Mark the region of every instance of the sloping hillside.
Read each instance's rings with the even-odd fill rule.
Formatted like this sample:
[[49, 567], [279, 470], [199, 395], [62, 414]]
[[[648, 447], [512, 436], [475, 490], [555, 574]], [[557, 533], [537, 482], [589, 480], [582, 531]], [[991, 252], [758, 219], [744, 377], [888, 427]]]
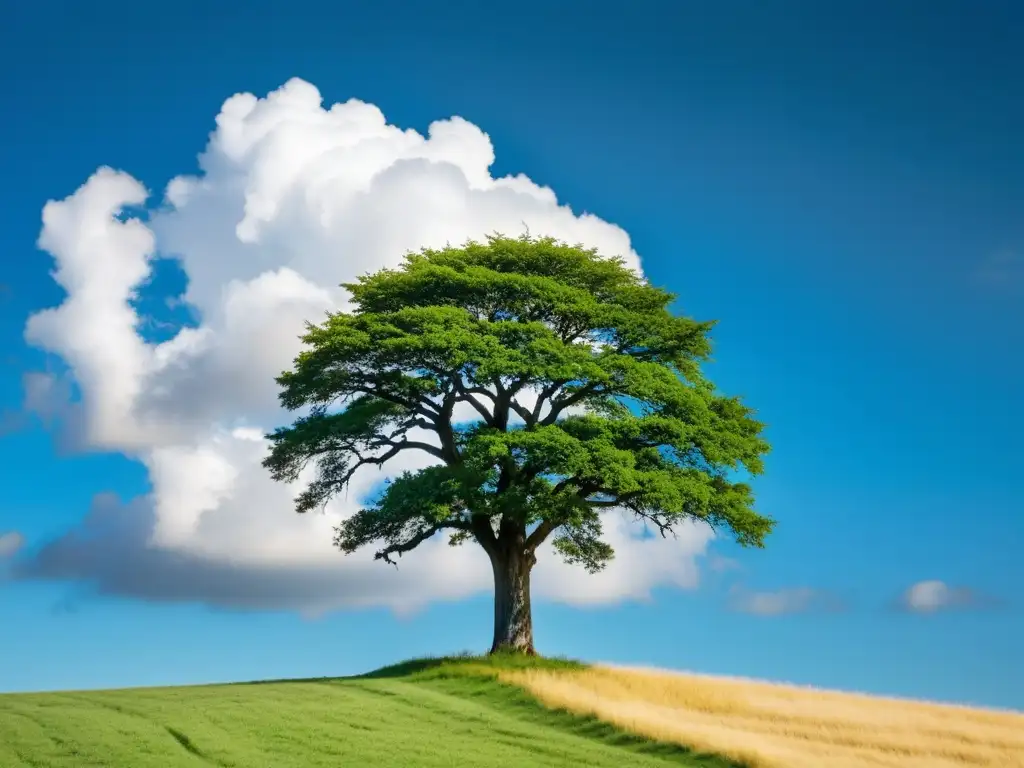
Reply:
[[497, 657], [411, 661], [356, 678], [89, 692], [0, 695], [0, 768], [210, 766], [256, 768], [331, 766], [418, 768], [422, 766], [542, 766], [751, 768], [1024, 768], [1024, 715], [888, 699], [762, 683], [653, 671], [591, 667], [571, 662]]
[[[693, 755], [683, 748], [652, 744], [592, 720], [547, 711], [523, 693], [494, 679], [495, 662], [411, 662], [360, 678], [110, 691], [0, 695], [0, 767], [7, 768], [91, 767], [172, 768], [179, 766], [236, 766], [240, 768], [375, 767], [413, 768], [426, 767], [586, 766], [592, 768], [691, 766], [726, 768], [728, 761]], [[548, 668], [573, 666], [539, 662]], [[505, 670], [514, 662], [500, 662]]]
[[1003, 712], [810, 689], [768, 683], [654, 671], [593, 667], [575, 670], [534, 669], [502, 672], [502, 678], [526, 688], [548, 705], [596, 716], [640, 734], [723, 754], [755, 768], [963, 768], [1024, 768], [1024, 714]]

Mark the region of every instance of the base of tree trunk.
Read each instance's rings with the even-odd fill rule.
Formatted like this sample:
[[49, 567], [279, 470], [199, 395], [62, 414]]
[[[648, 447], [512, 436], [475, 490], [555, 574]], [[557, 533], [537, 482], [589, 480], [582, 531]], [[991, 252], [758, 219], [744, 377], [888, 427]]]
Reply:
[[507, 655], [520, 655], [534, 657], [539, 656], [532, 644], [524, 648], [512, 646], [504, 646], [492, 647], [488, 653], [488, 655], [502, 654]]
[[494, 620], [494, 634], [490, 653], [509, 653], [536, 656], [533, 639], [532, 614], [530, 596], [530, 573], [533, 563], [532, 558], [521, 550], [513, 549], [492, 556], [495, 585]]

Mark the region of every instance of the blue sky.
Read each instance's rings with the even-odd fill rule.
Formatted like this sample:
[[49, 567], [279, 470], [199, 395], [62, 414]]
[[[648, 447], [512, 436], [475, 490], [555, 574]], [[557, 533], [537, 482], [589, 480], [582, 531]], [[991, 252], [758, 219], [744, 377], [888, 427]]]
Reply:
[[[365, 586], [350, 573], [344, 608], [322, 613], [294, 598], [348, 572], [291, 572], [288, 598], [278, 596], [274, 569], [232, 571], [231, 560], [206, 570], [140, 550], [156, 497], [173, 506], [175, 489], [190, 491], [187, 466], [150, 497], [156, 453], [128, 448], [125, 424], [97, 427], [122, 378], [93, 375], [64, 356], [25, 342], [29, 315], [64, 301], [51, 255], [37, 248], [43, 204], [71, 196], [102, 165], [125, 171], [148, 188], [160, 255], [194, 247], [193, 262], [157, 261], [135, 304], [146, 342], [164, 341], [197, 316], [173, 301], [191, 277], [212, 304], [228, 279], [253, 280], [275, 237], [310, 246], [346, 243], [300, 274], [330, 286], [343, 279], [353, 244], [377, 249], [382, 232], [408, 233], [399, 201], [437, 201], [431, 184], [463, 183], [441, 175], [389, 176], [394, 196], [350, 221], [373, 219], [372, 232], [329, 240], [271, 217], [253, 251], [220, 239], [242, 219], [237, 199], [210, 198], [205, 218], [156, 217], [164, 187], [175, 176], [193, 174], [225, 99], [244, 91], [262, 98], [296, 76], [320, 89], [325, 107], [354, 97], [378, 106], [390, 124], [426, 134], [430, 123], [458, 115], [488, 134], [495, 154], [491, 177], [524, 174], [573, 208], [622, 227], [650, 279], [675, 291], [686, 314], [719, 320], [711, 376], [726, 392], [742, 394], [767, 422], [774, 449], [756, 486], [760, 507], [780, 522], [764, 551], [742, 551], [719, 540], [678, 553], [700, 572], [618, 572], [650, 598], [594, 601], [538, 597], [534, 618], [542, 652], [1024, 709], [1022, 442], [1024, 414], [1024, 57], [1016, 44], [1024, 13], [1016, 2], [879, 2], [533, 3], [367, 4], [180, 3], [170, 6], [41, 2], [16, 6], [0, 34], [0, 81], [6, 102], [0, 128], [0, 283], [0, 405], [3, 409], [0, 533], [9, 532], [0, 588], [0, 690], [123, 686], [352, 673], [413, 655], [486, 647], [491, 611], [486, 590], [466, 598], [440, 576], [449, 597], [395, 615], [395, 596], [349, 607]], [[191, 402], [203, 418], [267, 428], [263, 414], [236, 412], [198, 390], [169, 412], [189, 422]], [[936, 610], [909, 610], [900, 599], [913, 584], [938, 581], [917, 594]], [[264, 529], [227, 517], [243, 547]], [[473, 154], [475, 133], [458, 128], [452, 151]], [[98, 360], [120, 348], [112, 337], [87, 349]], [[106, 262], [87, 253], [71, 279]], [[76, 325], [93, 327], [91, 310]]]

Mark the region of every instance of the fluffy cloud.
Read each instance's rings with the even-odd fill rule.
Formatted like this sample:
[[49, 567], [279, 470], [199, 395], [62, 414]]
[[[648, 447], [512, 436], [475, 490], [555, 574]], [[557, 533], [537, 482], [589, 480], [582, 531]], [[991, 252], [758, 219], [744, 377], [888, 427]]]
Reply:
[[[312, 617], [338, 608], [386, 606], [401, 614], [412, 613], [430, 601], [461, 599], [490, 588], [490, 566], [474, 545], [451, 548], [443, 539], [432, 539], [400, 561], [397, 570], [373, 561], [369, 550], [344, 557], [328, 546], [332, 533], [323, 518], [311, 517], [309, 526], [288, 525], [287, 499], [281, 499], [258, 518], [268, 531], [291, 536], [291, 547], [269, 541], [269, 535], [258, 532], [244, 539], [266, 547], [279, 545], [277, 557], [254, 557], [239, 546], [236, 552], [214, 551], [190, 539], [190, 546], [153, 546], [153, 534], [159, 519], [151, 498], [145, 497], [123, 503], [113, 495], [97, 496], [83, 525], [44, 547], [32, 560], [18, 565], [21, 578], [86, 579], [99, 593], [162, 601], [198, 601], [229, 608], [295, 610]], [[704, 530], [685, 530], [675, 547], [649, 538], [637, 539], [630, 523], [616, 514], [608, 518], [608, 539], [618, 550], [618, 558], [606, 571], [591, 577], [557, 559], [552, 551], [541, 553], [533, 581], [536, 597], [579, 606], [596, 606], [627, 599], [646, 600], [652, 585], [665, 584], [683, 588], [695, 586], [698, 575], [694, 559], [703, 549], [708, 537]]]
[[993, 601], [966, 587], [952, 587], [939, 580], [924, 580], [916, 583], [907, 588], [899, 599], [899, 605], [902, 609], [915, 613], [929, 614], [947, 610], [977, 608], [990, 605]]
[[807, 587], [786, 588], [773, 591], [751, 591], [741, 586], [736, 586], [730, 590], [730, 608], [735, 611], [763, 617], [815, 612], [834, 612], [842, 609], [842, 603], [833, 595]]
[[[273, 378], [297, 355], [303, 322], [346, 306], [340, 282], [397, 263], [406, 251], [523, 229], [597, 247], [602, 253], [622, 255], [637, 270], [640, 262], [625, 231], [590, 214], [578, 215], [525, 176], [492, 178], [493, 146], [481, 129], [457, 117], [432, 123], [426, 136], [390, 125], [376, 106], [354, 100], [324, 108], [316, 87], [295, 78], [264, 98], [239, 93], [224, 103], [195, 175], [175, 177], [147, 216], [131, 215], [151, 197], [141, 183], [125, 173], [102, 167], [73, 195], [45, 206], [40, 244], [56, 261], [55, 279], [67, 292], [64, 302], [30, 317], [25, 339], [64, 360], [81, 397], [74, 409], [75, 432], [84, 446], [129, 454], [147, 467], [153, 493], [126, 503], [100, 496], [80, 528], [51, 543], [22, 568], [25, 575], [86, 580], [102, 591], [156, 599], [203, 601], [228, 606], [291, 608], [315, 613], [347, 606], [384, 605], [408, 611], [435, 599], [456, 599], [489, 588], [490, 569], [483, 555], [469, 546], [453, 550], [440, 539], [407, 556], [397, 571], [373, 562], [369, 551], [343, 558], [331, 545], [333, 525], [353, 512], [386, 476], [425, 464], [429, 456], [401, 456], [384, 468], [357, 474], [349, 493], [316, 515], [298, 516], [291, 510], [296, 488], [273, 483], [259, 464], [267, 449], [261, 433], [290, 419], [278, 406]], [[537, 595], [580, 605], [645, 598], [655, 586], [693, 587], [697, 580], [696, 560], [711, 541], [710, 531], [693, 525], [671, 540], [643, 538], [615, 511], [604, 518], [618, 557], [605, 573], [592, 577], [545, 554], [534, 577]], [[159, 344], [146, 339], [136, 299], [149, 290], [155, 259], [174, 257], [189, 279], [183, 300], [200, 320]], [[32, 402], [44, 414], [68, 412], [46, 401], [55, 381], [33, 380]]]

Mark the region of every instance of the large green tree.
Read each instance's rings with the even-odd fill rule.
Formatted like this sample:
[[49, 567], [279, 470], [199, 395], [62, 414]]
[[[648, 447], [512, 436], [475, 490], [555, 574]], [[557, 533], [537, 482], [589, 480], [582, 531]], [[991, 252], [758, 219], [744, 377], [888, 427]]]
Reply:
[[335, 544], [345, 553], [376, 544], [376, 557], [388, 563], [438, 534], [447, 533], [453, 546], [472, 540], [488, 554], [494, 574], [494, 628], [492, 649], [534, 653], [529, 579], [539, 546], [549, 539], [563, 559], [596, 573], [615, 555], [602, 536], [602, 509], [620, 508], [665, 537], [685, 521], [698, 520], [730, 532], [741, 545], [761, 546], [774, 521], [754, 511], [751, 488], [736, 476], [760, 473], [768, 446], [752, 410], [733, 397], [720, 395], [699, 368], [710, 354], [709, 323], [671, 314], [672, 294], [651, 285], [618, 260], [547, 238], [493, 236], [482, 242], [409, 254], [399, 269], [378, 271], [346, 285], [354, 308], [308, 326], [294, 368], [278, 377], [281, 403], [288, 409], [310, 408], [309, 414], [269, 435], [273, 448], [264, 463], [276, 480], [291, 482], [312, 461], [316, 476], [295, 502], [299, 513], [317, 509], [342, 490], [360, 468], [381, 465], [405, 451], [423, 451], [437, 463], [423, 470], [400, 474], [379, 496], [336, 528]]

